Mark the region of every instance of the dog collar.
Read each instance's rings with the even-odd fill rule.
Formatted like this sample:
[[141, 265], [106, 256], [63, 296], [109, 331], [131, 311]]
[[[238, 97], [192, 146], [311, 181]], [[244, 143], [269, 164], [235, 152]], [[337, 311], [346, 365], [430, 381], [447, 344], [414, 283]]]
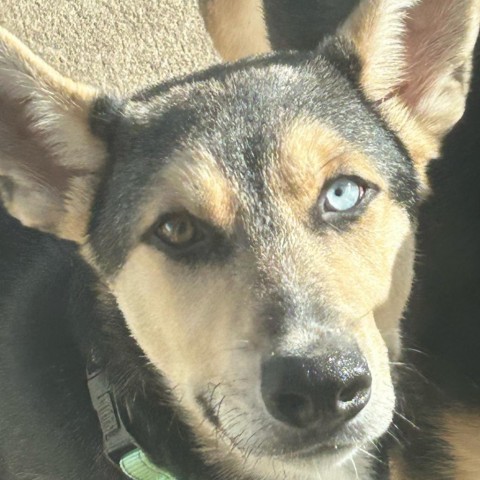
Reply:
[[140, 449], [138, 448], [126, 454], [122, 457], [119, 464], [122, 471], [132, 480], [176, 480], [174, 477], [164, 470], [157, 467], [150, 461], [145, 453]]
[[108, 459], [131, 480], [178, 480], [168, 472], [154, 465], [138, 445], [134, 438], [128, 431], [121, 417], [113, 390], [104, 371], [96, 365], [92, 360], [87, 367], [87, 379], [91, 400], [98, 417], [103, 436], [104, 452]]

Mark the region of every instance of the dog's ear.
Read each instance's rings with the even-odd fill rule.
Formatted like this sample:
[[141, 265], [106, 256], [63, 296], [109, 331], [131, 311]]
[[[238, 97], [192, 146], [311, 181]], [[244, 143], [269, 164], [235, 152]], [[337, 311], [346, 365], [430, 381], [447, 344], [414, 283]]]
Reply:
[[268, 36], [267, 27], [264, 15], [262, 0], [199, 0], [200, 8], [206, 27], [216, 49], [223, 59], [230, 61], [235, 61], [247, 56], [268, 52], [272, 50]]
[[360, 83], [369, 100], [378, 105], [382, 113], [410, 150], [414, 159], [424, 162], [437, 156], [442, 139], [463, 115], [471, 77], [473, 52], [479, 29], [480, 0], [364, 0], [346, 21], [339, 33], [353, 42], [361, 62]]
[[0, 197], [7, 210], [27, 226], [51, 233], [63, 238], [82, 242], [87, 226], [89, 209], [106, 155], [104, 143], [92, 134], [89, 127], [89, 115], [98, 94], [93, 88], [81, 85], [63, 77], [39, 59], [17, 39], [0, 27]]

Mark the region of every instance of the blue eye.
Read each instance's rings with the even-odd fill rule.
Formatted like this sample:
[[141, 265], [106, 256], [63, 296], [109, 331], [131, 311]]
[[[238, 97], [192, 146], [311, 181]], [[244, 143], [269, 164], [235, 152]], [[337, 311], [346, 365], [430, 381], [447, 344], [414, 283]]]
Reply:
[[365, 192], [365, 188], [352, 178], [346, 177], [340, 177], [331, 184], [325, 194], [325, 203], [324, 207], [325, 211], [338, 212], [345, 212], [350, 210], [357, 206], [362, 200]]

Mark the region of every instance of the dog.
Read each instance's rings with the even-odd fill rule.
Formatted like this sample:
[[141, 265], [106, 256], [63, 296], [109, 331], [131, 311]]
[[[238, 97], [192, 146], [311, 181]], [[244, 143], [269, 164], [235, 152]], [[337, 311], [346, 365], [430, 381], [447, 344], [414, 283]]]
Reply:
[[269, 52], [273, 50], [314, 50], [325, 36], [334, 34], [336, 29], [359, 4], [361, 0], [199, 0], [200, 9], [208, 32], [218, 53], [226, 60], [234, 61], [244, 57]]
[[[480, 446], [477, 433], [480, 423], [480, 396], [477, 387], [480, 383], [478, 346], [480, 341], [479, 318], [480, 314], [478, 269], [479, 265], [480, 223], [475, 220], [480, 213], [477, 183], [479, 168], [476, 156], [480, 149], [477, 132], [480, 127], [479, 96], [480, 66], [478, 62], [480, 47], [477, 42], [474, 75], [464, 118], [445, 139], [441, 157], [429, 166], [430, 195], [420, 207], [415, 282], [402, 327], [403, 352], [396, 383], [398, 410], [390, 435], [396, 441], [388, 448], [393, 462], [395, 450], [399, 450], [405, 477], [416, 479], [477, 478], [480, 471]], [[237, 10], [229, 8], [229, 0], [207, 0], [202, 9], [206, 25], [219, 52], [227, 59], [236, 60], [252, 53], [252, 39], [263, 46], [263, 52], [285, 49], [315, 50], [327, 31], [337, 25], [345, 15], [358, 5], [358, 0], [344, 0], [325, 8], [315, 0], [296, 2], [281, 1], [237, 2]], [[256, 18], [256, 31], [242, 30], [240, 18]]]
[[[280, 52], [225, 65], [146, 89], [124, 100], [60, 76], [3, 29], [0, 46], [0, 189], [4, 212], [0, 218], [1, 439], [2, 479], [225, 479], [246, 480], [373, 479], [388, 475], [375, 447], [391, 424], [395, 408], [394, 367], [401, 355], [400, 322], [412, 285], [419, 204], [428, 192], [427, 167], [439, 155], [443, 139], [463, 115], [470, 81], [473, 52], [480, 21], [478, 0], [430, 0], [379, 0], [362, 2], [335, 34], [325, 39], [315, 52]], [[391, 478], [402, 478], [403, 464], [396, 462]]]

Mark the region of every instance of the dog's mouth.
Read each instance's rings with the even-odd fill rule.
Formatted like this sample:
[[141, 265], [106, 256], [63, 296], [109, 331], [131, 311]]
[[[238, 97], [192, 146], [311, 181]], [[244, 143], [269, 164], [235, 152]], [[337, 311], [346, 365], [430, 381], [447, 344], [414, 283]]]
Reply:
[[314, 457], [323, 456], [346, 456], [352, 453], [357, 448], [353, 445], [341, 444], [323, 444], [319, 445], [316, 445], [297, 450], [291, 451], [280, 456], [285, 458], [306, 459]]
[[214, 407], [205, 394], [197, 396], [197, 401], [201, 408], [206, 419], [217, 429], [222, 430], [222, 427], [218, 413], [221, 405], [221, 402]]
[[[308, 459], [322, 456], [335, 458], [336, 457], [346, 457], [352, 454], [358, 447], [355, 443], [336, 442], [331, 438], [327, 440], [312, 429], [306, 432], [301, 432], [292, 431], [290, 436], [280, 443], [274, 446], [267, 446], [266, 442], [262, 442], [262, 449], [256, 449], [255, 456], [282, 459], [287, 461], [291, 460]], [[249, 445], [244, 445], [236, 438], [232, 439], [222, 424], [219, 414], [222, 402], [213, 405], [209, 400], [208, 396], [204, 395], [198, 395], [197, 401], [201, 407], [205, 418], [214, 427], [217, 432], [239, 450], [247, 452], [250, 456], [252, 449]]]

